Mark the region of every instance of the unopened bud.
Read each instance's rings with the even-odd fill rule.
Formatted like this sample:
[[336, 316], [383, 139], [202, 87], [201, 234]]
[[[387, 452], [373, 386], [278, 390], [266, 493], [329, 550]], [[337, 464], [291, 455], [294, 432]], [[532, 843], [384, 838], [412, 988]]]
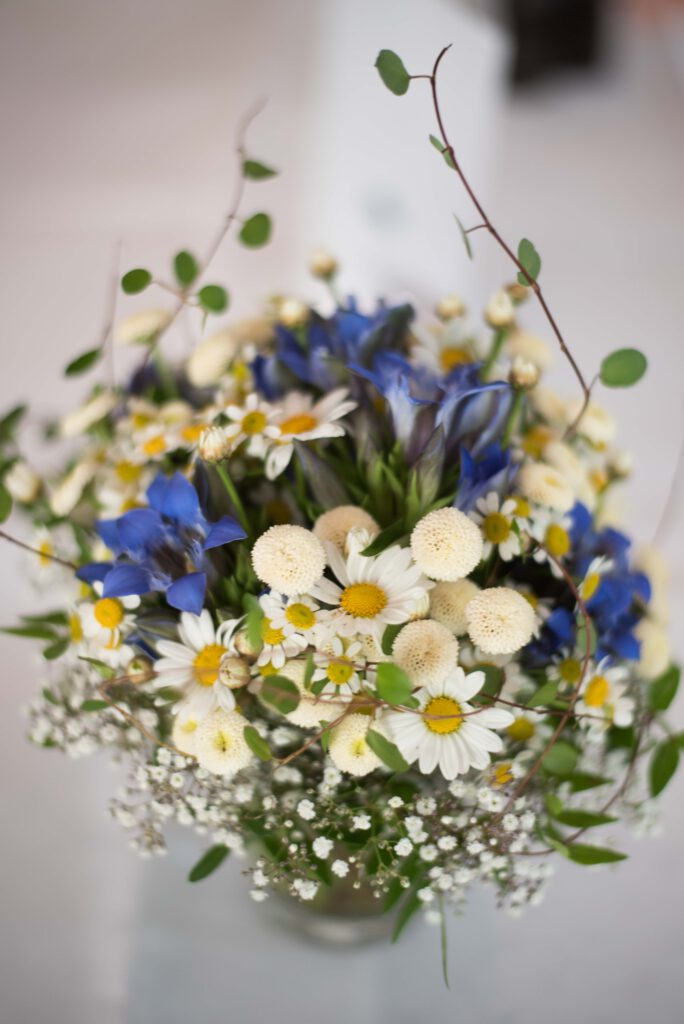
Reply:
[[314, 252], [309, 265], [310, 272], [313, 276], [325, 280], [330, 280], [337, 273], [338, 267], [337, 261], [332, 254], [325, 250], [321, 249]]
[[222, 685], [232, 688], [238, 688], [247, 684], [250, 680], [250, 671], [249, 666], [246, 661], [227, 652], [221, 659], [219, 669], [219, 679]]
[[530, 288], [517, 282], [512, 282], [505, 287], [505, 290], [511, 298], [514, 303], [518, 305], [524, 302], [529, 298], [530, 292]]
[[535, 387], [539, 378], [539, 372], [537, 366], [532, 362], [521, 356], [516, 356], [513, 361], [509, 374], [509, 381], [514, 388], [521, 390], [529, 390]]
[[257, 648], [251, 643], [246, 629], [242, 627], [235, 635], [233, 643], [235, 648], [239, 654], [246, 658], [254, 660], [259, 652]]
[[281, 324], [287, 328], [292, 329], [304, 326], [309, 321], [310, 311], [307, 305], [298, 299], [289, 298], [283, 300], [280, 304], [278, 310], [278, 319]]
[[515, 313], [513, 302], [509, 294], [505, 291], [499, 291], [492, 296], [487, 305], [485, 311], [485, 318], [488, 324], [495, 328], [509, 327], [514, 323]]
[[208, 427], [201, 434], [198, 447], [200, 458], [207, 462], [214, 463], [220, 462], [228, 456], [231, 449], [231, 443], [224, 430], [220, 427]]
[[466, 310], [465, 306], [460, 296], [453, 294], [441, 299], [438, 303], [435, 310], [436, 314], [441, 320], [446, 321], [463, 316]]
[[21, 503], [28, 504], [36, 499], [41, 489], [41, 479], [37, 474], [26, 462], [19, 460], [13, 464], [6, 474], [3, 481], [12, 498]]

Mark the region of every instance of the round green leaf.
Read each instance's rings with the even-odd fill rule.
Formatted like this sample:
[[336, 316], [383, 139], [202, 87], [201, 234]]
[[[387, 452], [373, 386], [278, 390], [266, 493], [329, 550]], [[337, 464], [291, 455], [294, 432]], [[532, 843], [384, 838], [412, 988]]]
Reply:
[[631, 348], [617, 350], [606, 357], [601, 364], [600, 379], [605, 386], [612, 387], [630, 387], [639, 381], [645, 373], [647, 368], [647, 360], [641, 351]]
[[258, 161], [247, 159], [243, 161], [243, 173], [244, 177], [255, 181], [266, 180], [276, 175], [277, 171]]
[[205, 285], [197, 294], [198, 299], [202, 307], [208, 312], [218, 314], [224, 312], [228, 306], [228, 293], [224, 288], [218, 285]]
[[240, 242], [249, 247], [259, 247], [265, 245], [270, 239], [272, 228], [272, 223], [268, 214], [261, 212], [254, 215], [244, 222], [239, 235]]
[[402, 61], [397, 54], [390, 50], [384, 49], [379, 52], [375, 65], [385, 86], [394, 94], [400, 96], [407, 92], [410, 84], [410, 77]]
[[135, 268], [124, 274], [121, 280], [121, 287], [126, 294], [136, 294], [148, 287], [152, 280], [152, 275], [148, 270], [141, 268]]
[[77, 357], [68, 364], [64, 372], [66, 376], [77, 376], [89, 370], [100, 359], [102, 352], [102, 348], [98, 348], [90, 350]]
[[298, 707], [300, 699], [300, 693], [295, 683], [284, 677], [273, 675], [264, 679], [259, 695], [261, 699], [284, 715], [291, 713]]
[[573, 771], [577, 763], [578, 757], [578, 750], [565, 740], [558, 740], [543, 757], [542, 764], [545, 770], [550, 773], [556, 775], [568, 775]]
[[199, 266], [194, 256], [187, 251], [181, 251], [175, 255], [173, 263], [175, 275], [180, 285], [185, 288], [191, 285], [197, 277], [199, 272]]
[[518, 258], [526, 273], [518, 272], [518, 279], [519, 283], [525, 286], [530, 286], [530, 279], [535, 282], [541, 270], [541, 258], [530, 240], [523, 238], [520, 243], [518, 249]]

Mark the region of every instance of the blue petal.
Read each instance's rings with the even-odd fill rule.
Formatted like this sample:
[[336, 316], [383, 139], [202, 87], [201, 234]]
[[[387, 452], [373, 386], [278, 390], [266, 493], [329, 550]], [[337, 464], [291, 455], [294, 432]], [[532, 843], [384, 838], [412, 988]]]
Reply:
[[121, 547], [127, 552], [133, 554], [143, 553], [161, 539], [164, 533], [164, 524], [158, 512], [152, 509], [135, 509], [128, 512], [118, 520], [118, 532]]
[[113, 563], [109, 562], [93, 562], [82, 566], [77, 570], [75, 575], [78, 579], [90, 584], [103, 581], [112, 568]]
[[158, 511], [164, 516], [186, 525], [194, 525], [201, 517], [198, 494], [192, 484], [177, 471], [167, 482], [166, 491], [162, 496]]
[[169, 479], [162, 473], [158, 473], [154, 480], [147, 490], [146, 494], [150, 507], [161, 513], [164, 498], [168, 489]]
[[143, 569], [133, 565], [123, 564], [114, 567], [108, 574], [104, 582], [103, 597], [119, 597], [146, 594], [151, 590], [149, 574]]
[[121, 550], [118, 529], [118, 520], [110, 519], [106, 520], [100, 520], [96, 522], [95, 527], [97, 533], [108, 549], [112, 551], [116, 554], [119, 554]]
[[247, 535], [238, 522], [230, 516], [224, 516], [219, 520], [212, 524], [203, 545], [204, 550], [208, 550], [237, 540], [245, 539]]
[[206, 573], [191, 573], [175, 581], [168, 589], [166, 593], [166, 599], [169, 605], [180, 610], [199, 615], [202, 610], [206, 588]]

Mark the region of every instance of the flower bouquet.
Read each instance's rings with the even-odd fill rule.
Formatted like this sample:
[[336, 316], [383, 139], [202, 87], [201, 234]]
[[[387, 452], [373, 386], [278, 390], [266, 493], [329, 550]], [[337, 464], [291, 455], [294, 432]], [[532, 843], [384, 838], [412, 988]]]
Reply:
[[[391, 913], [395, 937], [419, 909], [444, 926], [446, 906], [460, 906], [470, 885], [486, 881], [511, 910], [538, 899], [553, 855], [589, 866], [624, 859], [610, 841], [587, 839], [619, 819], [642, 823], [678, 765], [679, 745], [662, 720], [679, 684], [664, 628], [663, 569], [654, 553], [632, 556], [629, 539], [607, 524], [607, 502], [628, 469], [626, 456], [613, 448], [614, 422], [597, 404], [557, 325], [538, 282], [542, 260], [527, 239], [514, 252], [500, 236], [467, 180], [445, 131], [436, 89], [441, 53], [430, 74], [410, 76], [396, 54], [382, 50], [376, 66], [386, 87], [401, 96], [415, 79], [429, 83], [439, 134], [430, 138], [449, 171], [461, 179], [478, 211], [478, 223], [461, 231], [468, 250], [478, 229], [493, 238], [511, 258], [518, 280], [492, 296], [478, 329], [457, 296], [441, 299], [433, 316], [381, 303], [369, 314], [339, 295], [336, 261], [317, 253], [311, 271], [330, 293], [320, 310], [293, 298], [274, 298], [260, 316], [203, 336], [182, 366], [163, 355], [163, 339], [179, 316], [204, 324], [227, 308], [229, 295], [221, 284], [203, 283], [214, 253], [233, 226], [246, 247], [265, 245], [273, 227], [267, 213], [240, 214], [244, 188], [276, 173], [246, 151], [247, 118], [237, 138], [239, 184], [235, 202], [203, 261], [184, 250], [175, 256], [173, 285], [138, 267], [120, 279], [127, 295], [158, 286], [173, 294], [172, 309], [139, 312], [117, 324], [117, 340], [141, 345], [142, 359], [126, 386], [98, 383], [87, 402], [47, 433], [76, 440], [68, 467], [43, 481], [19, 454], [16, 437], [23, 410], [12, 410], [0, 424], [3, 452], [0, 503], [5, 520], [14, 502], [34, 526], [35, 538], [20, 542], [43, 573], [43, 590], [60, 600], [5, 632], [42, 640], [47, 680], [29, 710], [31, 740], [78, 757], [106, 748], [127, 771], [111, 811], [141, 855], [162, 854], [171, 821], [193, 828], [207, 845], [189, 880], [203, 880], [231, 854], [243, 856], [254, 900], [291, 898], [329, 915]], [[519, 326], [527, 299], [539, 301], [579, 383], [579, 397], [564, 400], [541, 384], [551, 349]], [[647, 368], [641, 352], [625, 348], [604, 358], [598, 377], [608, 387], [633, 385]], [[71, 361], [69, 376], [95, 371], [111, 340], [106, 329], [102, 344]]]

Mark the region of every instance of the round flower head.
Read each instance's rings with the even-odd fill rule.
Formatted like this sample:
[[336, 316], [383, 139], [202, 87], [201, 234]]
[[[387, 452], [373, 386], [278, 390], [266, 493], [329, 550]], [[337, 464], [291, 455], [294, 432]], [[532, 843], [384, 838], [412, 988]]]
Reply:
[[382, 765], [380, 758], [372, 751], [366, 739], [369, 729], [374, 723], [368, 715], [358, 714], [348, 714], [332, 732], [330, 741], [329, 754], [334, 765], [341, 771], [356, 776], [365, 776]]
[[466, 676], [462, 668], [455, 668], [444, 681], [429, 685], [415, 694], [419, 704], [419, 713], [401, 712], [389, 712], [384, 719], [401, 753], [409, 763], [417, 761], [420, 772], [429, 775], [437, 766], [444, 777], [450, 780], [474, 767], [479, 770], [486, 769], [490, 762], [490, 754], [503, 750], [503, 741], [491, 730], [505, 727], [513, 721], [513, 714], [498, 708], [485, 708], [478, 711], [467, 702], [480, 691], [485, 682], [485, 673], [477, 671]]
[[493, 655], [514, 653], [526, 645], [533, 637], [536, 627], [536, 615], [530, 603], [518, 591], [505, 587], [497, 587], [483, 590], [470, 601], [466, 609], [469, 636], [473, 643], [477, 645], [483, 653]]
[[451, 582], [438, 582], [431, 591], [429, 611], [430, 617], [443, 625], [457, 636], [464, 635], [467, 631], [466, 609], [469, 602], [481, 589], [468, 578]]
[[518, 486], [523, 496], [540, 505], [563, 512], [569, 511], [575, 503], [575, 496], [571, 487], [564, 476], [553, 467], [543, 462], [534, 463], [529, 462], [522, 466], [518, 478]]
[[332, 701], [328, 698], [319, 700], [315, 695], [309, 693], [304, 690], [304, 679], [306, 668], [305, 661], [295, 659], [287, 662], [282, 668], [278, 670], [278, 674], [294, 682], [300, 692], [300, 700], [296, 709], [285, 716], [288, 721], [294, 725], [307, 729], [311, 728], [320, 729], [321, 721], [329, 721], [337, 717], [344, 712], [345, 704]]
[[227, 329], [223, 329], [200, 342], [189, 356], [186, 365], [186, 372], [190, 383], [197, 387], [209, 387], [217, 385], [220, 378], [225, 372], [231, 361], [237, 353], [239, 342], [234, 333]]
[[457, 664], [459, 645], [454, 635], [444, 625], [428, 619], [411, 622], [402, 629], [396, 638], [392, 647], [393, 660], [408, 676], [415, 686], [425, 686], [431, 683], [441, 682]]
[[414, 527], [410, 540], [411, 552], [416, 563], [429, 578], [444, 581], [453, 581], [468, 576], [480, 562], [483, 549], [483, 540], [479, 529], [464, 513], [454, 508], [443, 508], [427, 514]]
[[626, 684], [628, 673], [624, 666], [616, 666], [610, 667], [608, 659], [603, 659], [595, 668], [590, 665], [585, 675], [576, 709], [578, 715], [587, 716], [580, 719], [580, 724], [593, 733], [601, 733], [613, 725], [623, 728], [630, 726], [633, 720], [634, 700], [630, 697], [625, 695], [627, 690]]
[[636, 627], [635, 632], [640, 644], [640, 656], [637, 666], [637, 671], [647, 680], [654, 680], [667, 669], [670, 662], [671, 652], [670, 640], [667, 631], [658, 623], [649, 619], [642, 619]]
[[227, 458], [230, 453], [232, 448], [232, 444], [225, 431], [222, 427], [211, 426], [203, 430], [199, 439], [198, 449], [199, 457], [205, 461], [214, 463], [219, 462]]
[[547, 343], [542, 339], [521, 329], [514, 329], [507, 337], [504, 346], [504, 351], [512, 360], [519, 356], [531, 363], [540, 371], [547, 370], [553, 360], [553, 354]]
[[184, 717], [176, 716], [174, 720], [172, 732], [172, 742], [175, 747], [183, 753], [193, 758], [196, 754], [196, 747], [197, 731], [199, 724], [199, 720], [193, 716]]
[[231, 776], [247, 766], [252, 759], [252, 753], [244, 738], [245, 719], [238, 711], [227, 712], [222, 709], [216, 709], [196, 729], [195, 754], [200, 766], [213, 773], [225, 776]]
[[490, 298], [485, 310], [485, 318], [489, 325], [496, 328], [507, 327], [513, 324], [515, 317], [515, 308], [512, 300], [509, 294], [504, 291], [499, 291]]
[[120, 344], [126, 344], [145, 343], [153, 339], [161, 331], [167, 327], [171, 319], [171, 313], [167, 310], [154, 308], [138, 312], [124, 319], [118, 324], [115, 334], [116, 341]]
[[270, 528], [256, 542], [252, 550], [252, 564], [257, 577], [271, 588], [288, 596], [308, 592], [323, 574], [326, 562], [325, 551], [321, 543], [314, 534], [300, 526], [292, 525], [278, 525]]
[[372, 539], [379, 531], [379, 527], [376, 521], [364, 510], [358, 506], [350, 505], [343, 505], [329, 510], [321, 515], [316, 521], [313, 528], [314, 533], [322, 543], [333, 543], [339, 550], [343, 550], [347, 535], [352, 528], [359, 527], [367, 531]]
[[6, 488], [15, 500], [28, 505], [37, 498], [42, 488], [41, 478], [24, 460], [16, 460], [5, 473], [3, 481]]

